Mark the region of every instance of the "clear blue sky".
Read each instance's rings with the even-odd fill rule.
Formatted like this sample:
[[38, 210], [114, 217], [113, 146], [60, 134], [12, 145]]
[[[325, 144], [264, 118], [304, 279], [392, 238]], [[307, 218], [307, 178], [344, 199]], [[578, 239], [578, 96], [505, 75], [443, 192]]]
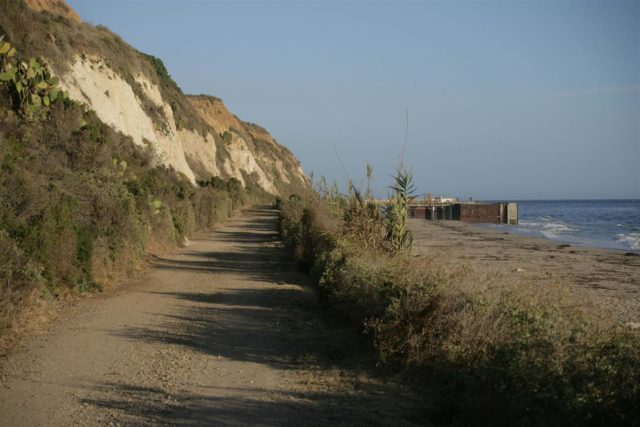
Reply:
[[306, 172], [344, 182], [334, 147], [336, 147], [349, 177], [362, 183], [366, 160], [373, 164], [375, 192], [384, 196], [405, 139], [405, 114], [409, 110], [409, 131], [405, 163], [412, 168], [419, 191], [479, 199], [564, 198], [640, 198], [640, 1], [396, 1], [168, 1], [68, 0], [85, 21], [108, 26], [136, 48], [162, 58], [170, 72], [186, 93], [218, 95], [240, 118], [261, 124], [299, 157]]

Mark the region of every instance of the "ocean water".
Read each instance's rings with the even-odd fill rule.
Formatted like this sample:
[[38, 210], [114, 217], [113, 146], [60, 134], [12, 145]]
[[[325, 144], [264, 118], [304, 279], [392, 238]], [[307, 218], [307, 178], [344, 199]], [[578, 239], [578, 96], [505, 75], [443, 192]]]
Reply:
[[503, 225], [497, 227], [526, 235], [543, 237], [557, 241], [576, 245], [630, 251], [640, 252], [640, 200], [555, 200], [553, 201], [518, 201], [519, 213], [519, 222], [518, 226]]

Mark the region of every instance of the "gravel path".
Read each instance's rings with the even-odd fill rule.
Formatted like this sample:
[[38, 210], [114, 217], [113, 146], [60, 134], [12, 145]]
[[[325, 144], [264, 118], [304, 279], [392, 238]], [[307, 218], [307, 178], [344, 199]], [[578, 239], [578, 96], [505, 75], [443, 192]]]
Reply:
[[87, 300], [67, 319], [58, 322], [47, 334], [29, 339], [9, 357], [0, 362], [0, 426], [135, 425], [402, 425], [427, 424], [421, 412], [429, 405], [397, 383], [371, 375], [372, 358], [362, 351], [363, 343], [357, 332], [343, 327], [318, 306], [314, 293], [304, 286], [306, 277], [298, 272], [279, 245], [274, 231], [276, 213], [266, 208], [248, 210], [215, 231], [199, 235], [190, 245], [169, 256], [155, 259], [153, 268], [141, 279], [123, 285], [119, 291]]

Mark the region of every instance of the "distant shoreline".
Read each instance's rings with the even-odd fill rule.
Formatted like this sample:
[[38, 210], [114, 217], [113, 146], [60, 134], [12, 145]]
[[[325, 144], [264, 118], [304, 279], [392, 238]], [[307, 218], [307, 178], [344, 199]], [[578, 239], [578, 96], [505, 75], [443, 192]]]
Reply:
[[519, 213], [519, 224], [515, 226], [500, 226], [496, 227], [500, 232], [504, 230], [522, 235], [547, 238], [555, 242], [566, 243], [582, 247], [590, 247], [621, 251], [640, 252], [640, 200], [630, 199], [612, 199], [608, 200], [556, 200], [548, 201], [542, 200], [518, 201]]
[[574, 241], [572, 240], [560, 237], [549, 237], [541, 235], [535, 235], [525, 231], [520, 230], [514, 226], [506, 224], [466, 224], [471, 227], [480, 230], [494, 231], [501, 234], [506, 232], [507, 233], [526, 238], [539, 239], [549, 242], [556, 245], [567, 245], [582, 248], [625, 253], [628, 252], [636, 253], [640, 255], [640, 249], [628, 248], [605, 247], [585, 242]]
[[597, 198], [561, 199], [498, 199], [482, 200], [478, 199], [477, 201], [484, 201], [493, 203], [522, 202], [589, 202], [640, 202], [640, 197], [636, 198]]

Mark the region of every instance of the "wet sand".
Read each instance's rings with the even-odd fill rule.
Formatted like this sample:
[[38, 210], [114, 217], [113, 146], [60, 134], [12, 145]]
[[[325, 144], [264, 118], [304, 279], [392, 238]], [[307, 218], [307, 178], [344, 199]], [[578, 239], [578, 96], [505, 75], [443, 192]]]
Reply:
[[416, 256], [437, 255], [451, 263], [492, 270], [514, 278], [514, 283], [536, 286], [558, 283], [569, 286], [581, 305], [592, 308], [602, 308], [628, 322], [640, 322], [640, 253], [608, 250], [569, 245], [542, 238], [537, 238], [455, 221], [431, 221], [411, 219], [409, 224], [415, 236], [413, 251]]

